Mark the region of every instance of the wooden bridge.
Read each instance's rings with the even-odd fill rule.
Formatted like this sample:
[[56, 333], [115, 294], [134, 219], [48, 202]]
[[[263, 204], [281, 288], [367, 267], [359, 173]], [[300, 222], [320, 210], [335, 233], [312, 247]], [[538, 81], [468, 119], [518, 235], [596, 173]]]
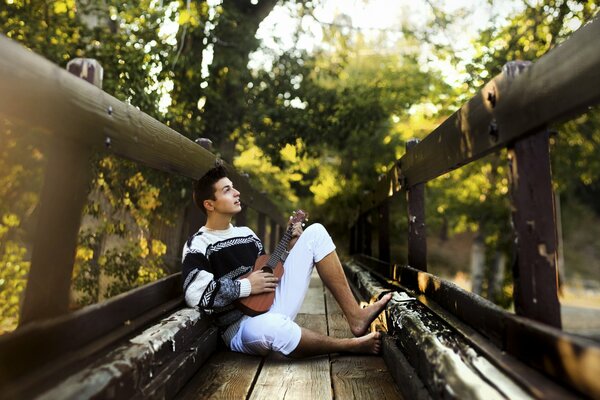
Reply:
[[[596, 20], [577, 31], [569, 40], [534, 63], [509, 62], [501, 73], [419, 144], [414, 140], [357, 211], [351, 242], [353, 257], [343, 262], [358, 301], [369, 302], [392, 290], [394, 298], [373, 328], [386, 332], [382, 357], [358, 357], [336, 354], [296, 362], [275, 356], [253, 357], [225, 351], [212, 322], [196, 310], [183, 307], [180, 278], [177, 274], [73, 313], [67, 310], [77, 235], [91, 175], [90, 154], [108, 152], [169, 173], [196, 178], [213, 165], [216, 156], [166, 126], [5, 38], [0, 36], [0, 120], [14, 130], [32, 131], [51, 141], [40, 204], [39, 224], [45, 228], [35, 236], [28, 283], [22, 310], [22, 327], [0, 338], [0, 399], [116, 398], [404, 398], [408, 399], [435, 398], [600, 398], [600, 344], [562, 331], [557, 291], [555, 222], [548, 151], [548, 125], [576, 116], [600, 100], [600, 21]], [[514, 225], [518, 243], [518, 260], [514, 272], [516, 316], [427, 272], [424, 202], [424, 183], [502, 148], [508, 148]], [[344, 318], [332, 297], [315, 276], [299, 318], [301, 324], [332, 336], [350, 336]], [[276, 207], [240, 175], [232, 176], [245, 204], [259, 213], [257, 233], [272, 247], [285, 220]], [[408, 265], [400, 265], [390, 258], [389, 203], [406, 198], [408, 233]], [[72, 64], [71, 71], [94, 82], [98, 66]], [[267, 220], [272, 226], [266, 238]]]

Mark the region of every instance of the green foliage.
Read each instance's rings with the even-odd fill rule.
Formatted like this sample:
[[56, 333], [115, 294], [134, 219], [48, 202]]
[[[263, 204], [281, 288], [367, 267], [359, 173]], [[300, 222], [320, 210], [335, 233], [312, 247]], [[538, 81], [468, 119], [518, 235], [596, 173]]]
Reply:
[[0, 308], [0, 334], [14, 329], [18, 323], [19, 307], [25, 286], [30, 264], [28, 251], [24, 241], [31, 236], [31, 227], [34, 217], [34, 212], [38, 199], [38, 193], [41, 187], [41, 173], [44, 162], [43, 150], [31, 135], [18, 135], [7, 125], [1, 125], [0, 130]]

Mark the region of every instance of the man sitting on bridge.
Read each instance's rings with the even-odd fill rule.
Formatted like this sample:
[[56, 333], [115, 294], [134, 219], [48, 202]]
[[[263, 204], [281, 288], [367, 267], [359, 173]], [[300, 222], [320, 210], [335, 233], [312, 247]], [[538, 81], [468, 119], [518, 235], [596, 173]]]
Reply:
[[[361, 309], [353, 297], [331, 238], [323, 226], [319, 224], [312, 224], [304, 232], [300, 223], [295, 224], [284, 266], [285, 271], [280, 283], [273, 273], [255, 271], [246, 278], [240, 278], [251, 271], [257, 258], [264, 253], [263, 245], [255, 233], [247, 227], [233, 227], [230, 220], [241, 211], [240, 194], [233, 186], [224, 167], [218, 166], [210, 170], [194, 184], [194, 202], [207, 216], [206, 224], [188, 240], [183, 249], [183, 286], [186, 303], [214, 315], [217, 325], [221, 328], [223, 341], [234, 351], [251, 354], [264, 355], [273, 350], [291, 357], [305, 357], [338, 352], [378, 354], [381, 347], [381, 337], [379, 331], [367, 334], [370, 324], [380, 313], [391, 298], [389, 294], [377, 302]], [[314, 264], [323, 281], [340, 305], [349, 323], [355, 338], [332, 338], [299, 326], [294, 321], [305, 297]], [[269, 311], [254, 317], [247, 316], [237, 309], [234, 304], [237, 299], [266, 292], [275, 292], [275, 300]]]

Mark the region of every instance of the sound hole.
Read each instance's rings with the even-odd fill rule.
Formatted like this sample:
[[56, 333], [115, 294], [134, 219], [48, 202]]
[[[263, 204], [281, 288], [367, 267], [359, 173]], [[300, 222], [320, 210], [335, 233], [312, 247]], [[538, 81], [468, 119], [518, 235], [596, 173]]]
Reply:
[[261, 269], [264, 272], [269, 273], [273, 273], [273, 269], [271, 267], [267, 266], [266, 266]]

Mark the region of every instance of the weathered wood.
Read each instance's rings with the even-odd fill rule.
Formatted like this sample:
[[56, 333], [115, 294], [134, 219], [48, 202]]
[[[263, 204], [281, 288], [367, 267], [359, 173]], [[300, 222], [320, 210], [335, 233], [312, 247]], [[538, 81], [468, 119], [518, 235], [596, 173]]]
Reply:
[[[179, 379], [174, 367], [184, 377], [192, 372], [190, 366], [198, 367], [216, 348], [217, 330], [202, 319], [198, 310], [184, 309], [178, 311], [101, 357], [97, 358], [90, 364], [61, 381], [53, 381], [53, 386], [39, 395], [39, 399], [112, 398], [118, 393], [118, 398], [135, 397], [144, 397], [144, 389], [154, 394], [156, 385], [155, 379], [164, 379], [165, 390], [175, 390]], [[22, 393], [15, 398], [29, 398], [33, 393]]]
[[497, 366], [508, 376], [517, 383], [529, 393], [535, 394], [537, 398], [557, 398], [564, 399], [578, 397], [557, 382], [549, 380], [545, 374], [527, 365], [495, 345], [474, 329], [462, 322], [456, 317], [438, 305], [435, 302], [421, 295], [416, 297], [422, 304], [426, 304], [428, 308], [456, 331], [472, 345], [493, 364]]
[[[0, 97], [0, 117], [5, 118], [17, 129], [26, 129], [41, 134], [52, 134], [95, 150], [102, 149], [160, 170], [197, 179], [215, 164], [216, 156], [189, 139], [147, 115], [133, 106], [122, 102], [99, 89], [70, 74], [54, 64], [4, 36], [0, 36]], [[250, 182], [228, 166], [232, 180], [240, 192], [242, 201], [253, 208], [268, 215], [283, 225], [287, 222], [274, 204], [258, 190], [251, 187]], [[23, 104], [45, 104], [33, 113]]]
[[349, 253], [352, 255], [357, 253], [357, 227], [356, 223], [351, 226], [350, 230], [350, 234]]
[[337, 356], [331, 361], [332, 372], [333, 388], [336, 398], [343, 399], [401, 399], [402, 397], [396, 385], [388, 371], [384, 361], [381, 357], [369, 356]]
[[[327, 399], [332, 398], [331, 379], [329, 372], [329, 360], [327, 356], [323, 356], [300, 360], [287, 359], [276, 355], [272, 355], [267, 358], [250, 395], [250, 399], [264, 399], [268, 398], [281, 399]], [[299, 314], [296, 319], [299, 325], [323, 334], [327, 333], [326, 319], [325, 315], [315, 315]]]
[[264, 243], [266, 243], [266, 218], [265, 214], [259, 212], [258, 217], [258, 224], [257, 235], [261, 240]]
[[354, 336], [350, 329], [348, 322], [339, 305], [329, 290], [325, 290], [325, 300], [327, 311], [328, 333], [329, 336], [337, 338], [352, 338]]
[[363, 253], [367, 255], [372, 255], [372, 232], [373, 228], [371, 220], [371, 216], [369, 214], [365, 214], [364, 217], [363, 227], [364, 231], [364, 242]]
[[271, 219], [270, 222], [270, 229], [269, 248], [269, 252], [272, 252], [275, 248], [278, 242], [277, 239], [277, 235], [278, 229], [277, 222]]
[[228, 399], [235, 400], [247, 398], [256, 375], [263, 361], [261, 357], [242, 354], [229, 351], [221, 351], [211, 358], [175, 398], [179, 400]]
[[509, 177], [512, 206], [512, 216], [516, 234], [517, 261], [513, 267], [514, 285], [513, 295], [517, 314], [560, 328], [561, 324], [560, 305], [558, 298], [558, 285], [556, 235], [556, 229], [549, 155], [549, 133], [545, 130], [536, 134], [517, 141], [509, 151]]
[[492, 399], [515, 398], [523, 399], [532, 398], [502, 372], [483, 357], [463, 338], [455, 332], [420, 303], [408, 296], [395, 293], [388, 307], [390, 323], [390, 331], [397, 338], [396, 342], [427, 388], [433, 398], [459, 398]]
[[[600, 77], [597, 72], [600, 68], [600, 54], [597, 50], [596, 38], [600, 36], [600, 21], [598, 17], [577, 31], [566, 41], [546, 54], [529, 67], [524, 77], [513, 80], [508, 69], [492, 79], [481, 91], [431, 133], [411, 152], [404, 155], [397, 163], [401, 171], [391, 168], [372, 193], [365, 198], [360, 207], [361, 214], [379, 205], [384, 199], [405, 188], [401, 183], [409, 185], [426, 182], [500, 149], [517, 139], [546, 126], [559, 122], [586, 110], [600, 100]], [[489, 99], [494, 99], [494, 105]]]
[[34, 237], [30, 268], [19, 323], [22, 326], [33, 321], [59, 316], [68, 312], [70, 288], [79, 228], [91, 181], [91, 173], [90, 152], [85, 148], [67, 140], [56, 140], [46, 153], [48, 159], [44, 179], [44, 184], [40, 198], [38, 219]]
[[154, 319], [182, 304], [180, 274], [176, 274], [115, 297], [105, 302], [89, 306], [76, 312], [53, 319], [32, 323], [27, 326], [0, 337], [0, 385], [17, 384], [24, 378], [32, 387], [34, 382], [41, 382], [58, 371], [57, 366], [64, 370], [69, 365], [82, 360], [124, 337]]
[[597, 39], [600, 35], [600, 18], [596, 18], [571, 35], [569, 39], [540, 58], [519, 77], [512, 79], [511, 70], [505, 70], [489, 82], [479, 93], [435, 130], [412, 152], [402, 157], [400, 165], [409, 185], [427, 181], [505, 146], [516, 139], [549, 125], [566, 119], [586, 110], [600, 100], [600, 54], [597, 50]]
[[365, 251], [365, 237], [364, 233], [365, 229], [365, 217], [362, 213], [358, 218], [356, 225], [356, 245], [355, 252], [362, 255]]
[[406, 399], [417, 400], [427, 400], [431, 399], [430, 394], [413, 368], [399, 349], [392, 337], [385, 335], [382, 344], [382, 348], [383, 357], [391, 375], [392, 375], [402, 396]]
[[247, 226], [247, 211], [248, 209], [245, 204], [242, 204], [242, 208], [240, 212], [235, 216], [235, 222], [237, 226]]
[[[150, 382], [135, 395], [134, 399], [144, 400], [149, 398], [156, 399], [173, 399], [175, 396], [197, 372], [215, 350], [218, 342], [218, 334], [215, 327], [209, 327], [207, 331], [194, 341], [186, 346], [186, 351], [180, 352], [174, 359], [167, 363], [168, 358], [163, 356], [157, 357], [158, 362], [156, 367], [160, 370], [156, 375], [150, 374]], [[173, 342], [173, 353], [175, 350], [176, 343]]]
[[390, 230], [389, 223], [390, 225], [389, 211], [389, 200], [385, 199], [380, 205], [378, 209], [379, 214], [378, 225], [379, 230], [378, 237], [378, 257], [381, 261], [388, 262], [391, 260], [390, 254]]
[[513, 315], [501, 309], [492, 303], [436, 276], [408, 267], [398, 267], [400, 284], [418, 293], [425, 294], [427, 298], [432, 300], [482, 334], [499, 348], [521, 361], [554, 378], [573, 389], [592, 397], [600, 397], [600, 381], [592, 377], [600, 375], [600, 345], [584, 338], [565, 333], [555, 328], [524, 318]]
[[[427, 251], [426, 236], [425, 213], [425, 203], [424, 184], [420, 183], [412, 186], [408, 186], [406, 191], [407, 201], [408, 235], [408, 264], [414, 268], [424, 271], [427, 271]], [[406, 148], [409, 155], [412, 150], [419, 142], [416, 138], [407, 142]]]
[[[70, 287], [78, 234], [83, 210], [91, 182], [91, 153], [87, 146], [82, 146], [75, 142], [61, 138], [48, 145], [46, 153], [47, 161], [44, 179], [44, 185], [40, 196], [38, 226], [35, 230], [31, 263], [19, 322], [21, 326], [32, 321], [55, 317], [68, 312]], [[84, 79], [96, 87], [102, 88], [102, 67], [94, 60], [77, 59], [66, 65], [69, 73]]]
[[88, 82], [101, 89], [103, 82], [103, 68], [97, 60], [88, 58], [75, 58], [67, 63], [66, 70], [72, 74]]
[[299, 312], [301, 314], [310, 314], [325, 315], [325, 307], [324, 296], [322, 287], [309, 287], [307, 294]]

